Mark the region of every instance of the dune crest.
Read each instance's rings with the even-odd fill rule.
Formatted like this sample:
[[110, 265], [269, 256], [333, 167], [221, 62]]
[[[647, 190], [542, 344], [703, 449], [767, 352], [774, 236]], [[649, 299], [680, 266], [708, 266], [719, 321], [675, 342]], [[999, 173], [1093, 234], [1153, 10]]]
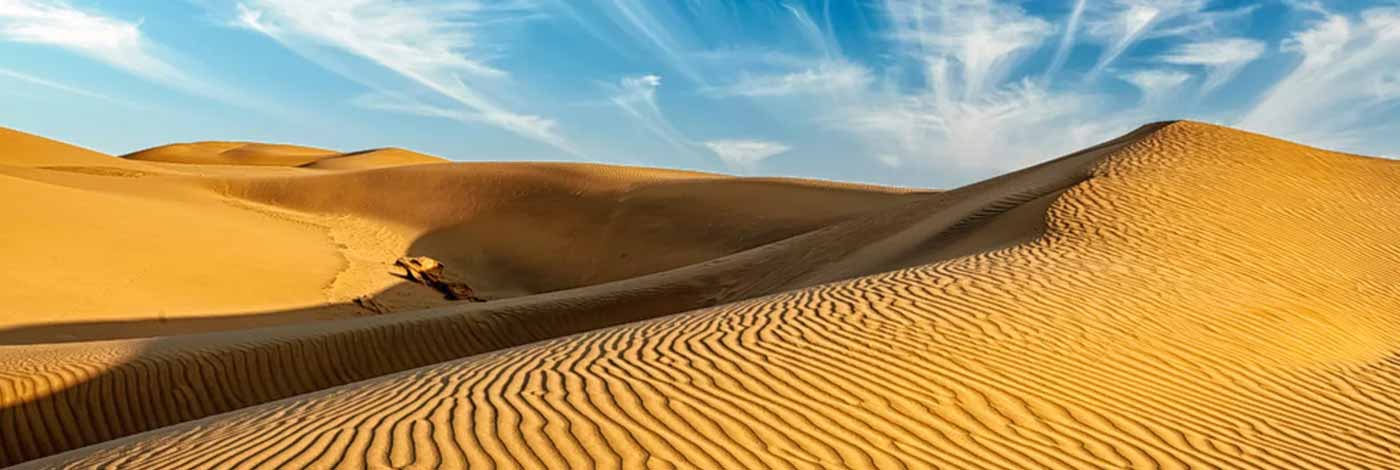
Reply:
[[349, 170], [433, 163], [447, 163], [448, 161], [440, 158], [397, 148], [387, 148], [356, 152], [344, 153], [339, 155], [320, 159], [300, 166], [307, 168], [343, 170]]
[[[354, 319], [172, 338], [0, 348], [0, 464], [93, 445], [27, 463], [19, 468], [482, 468], [967, 468], [1394, 467], [1400, 440], [1399, 363], [1400, 255], [1400, 163], [1329, 152], [1208, 124], [1156, 123], [1096, 147], [991, 180], [944, 192], [907, 192], [580, 166], [411, 166], [328, 174], [191, 180], [195, 191], [305, 214], [344, 214], [418, 234], [416, 246], [477, 277], [515, 280], [488, 287], [513, 298]], [[321, 187], [393, 187], [401, 181], [419, 182], [400, 196], [476, 194], [480, 204], [407, 210], [370, 192], [329, 198]], [[489, 236], [492, 227], [517, 236], [508, 241], [578, 256], [551, 260]], [[556, 196], [581, 193], [598, 202], [552, 213]], [[715, 194], [697, 209], [676, 202], [696, 194]], [[696, 224], [677, 230], [657, 222], [697, 218]], [[101, 390], [115, 390], [119, 400], [85, 400]], [[642, 262], [609, 257], [633, 249]], [[799, 198], [772, 204], [754, 195]]]
[[387, 148], [343, 153], [331, 150], [293, 145], [238, 142], [210, 141], [163, 145], [123, 155], [124, 160], [180, 164], [286, 167], [328, 170], [353, 170], [433, 163], [448, 163], [445, 159], [397, 148]]
[[130, 160], [170, 163], [201, 164], [251, 165], [260, 166], [301, 166], [340, 154], [331, 150], [290, 145], [237, 142], [210, 141], [189, 143], [171, 144], [138, 151], [121, 157]]

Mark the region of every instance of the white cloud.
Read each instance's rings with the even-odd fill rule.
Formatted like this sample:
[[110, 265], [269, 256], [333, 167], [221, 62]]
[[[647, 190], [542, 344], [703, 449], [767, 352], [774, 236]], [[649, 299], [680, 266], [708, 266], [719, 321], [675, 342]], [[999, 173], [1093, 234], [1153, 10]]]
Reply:
[[[688, 48], [684, 40], [676, 37], [682, 30], [674, 26], [678, 21], [675, 12], [671, 11], [665, 2], [657, 2], [649, 0], [601, 0], [594, 3], [608, 16], [614, 26], [632, 36], [633, 43], [648, 44], [655, 48], [661, 58], [682, 75], [698, 83], [704, 83], [703, 75], [696, 69], [687, 56]], [[601, 29], [596, 26], [588, 25], [588, 29], [595, 31]]]
[[621, 89], [639, 98], [650, 100], [654, 99], [655, 91], [661, 84], [661, 77], [654, 74], [648, 74], [639, 76], [625, 77], [621, 80]]
[[789, 146], [781, 143], [761, 140], [751, 140], [738, 139], [734, 140], [717, 140], [707, 141], [703, 144], [712, 151], [732, 170], [750, 172], [754, 170], [763, 160], [790, 150]]
[[693, 143], [671, 125], [664, 115], [656, 101], [656, 90], [661, 86], [662, 80], [660, 76], [652, 74], [624, 77], [617, 85], [610, 87], [615, 91], [610, 101], [635, 120], [647, 130], [679, 151], [692, 153]]
[[942, 101], [931, 95], [902, 96], [850, 110], [827, 123], [836, 129], [857, 131], [863, 134], [883, 163], [892, 166], [911, 164], [927, 166], [933, 164], [985, 175], [1049, 157], [1094, 143], [1118, 131], [1118, 120], [1098, 115], [1098, 101], [1094, 96], [1069, 93], [1052, 93], [1027, 80], [974, 100], [954, 102]]
[[105, 95], [49, 80], [18, 72], [10, 69], [0, 68], [0, 75], [8, 78], [41, 86], [66, 93], [113, 102], [121, 102]]
[[1063, 65], [1074, 45], [1087, 0], [1076, 0], [1062, 32], [1062, 36], [1051, 62], [1043, 76], [1046, 81], [1051, 80]]
[[396, 94], [376, 92], [359, 95], [349, 101], [352, 105], [366, 109], [429, 117], [436, 117], [460, 120], [466, 120], [476, 115], [453, 109], [429, 105], [403, 94]]
[[[96, 11], [75, 7], [61, 0], [0, 0], [0, 40], [59, 48], [105, 64], [140, 78], [196, 96], [217, 100], [238, 107], [260, 111], [272, 115], [287, 116], [295, 113], [280, 105], [270, 102], [228, 86], [221, 80], [201, 73], [177, 53], [148, 37], [142, 30], [140, 21], [129, 21], [106, 15]], [[57, 89], [56, 82], [48, 80], [46, 86]]]
[[[819, 52], [825, 61], [830, 61], [842, 54], [840, 45], [830, 30], [817, 25], [814, 19], [800, 6], [783, 3], [782, 7], [792, 14], [794, 22], [799, 32], [813, 49]], [[829, 9], [829, 3], [825, 4]]]
[[867, 87], [873, 80], [868, 70], [861, 66], [844, 62], [824, 62], [815, 67], [790, 73], [767, 75], [746, 75], [731, 85], [711, 90], [711, 94], [719, 96], [771, 97], [824, 93], [836, 93], [858, 91]]
[[16, 42], [57, 47], [97, 60], [135, 75], [190, 91], [198, 91], [197, 83], [179, 68], [162, 58], [158, 51], [160, 47], [143, 35], [139, 23], [127, 21], [76, 8], [60, 1], [22, 0], [0, 0], [0, 39]]
[[1400, 87], [1395, 86], [1395, 71], [1400, 69], [1400, 7], [1366, 9], [1355, 17], [1329, 13], [1285, 41], [1283, 50], [1300, 56], [1299, 64], [1272, 87], [1238, 123], [1240, 127], [1289, 139], [1361, 153], [1393, 154], [1400, 145], [1393, 123], [1385, 118], [1383, 112], [1400, 106]]
[[1242, 67], [1258, 58], [1265, 52], [1266, 46], [1262, 41], [1242, 38], [1225, 38], [1180, 45], [1160, 58], [1165, 62], [1174, 64], [1202, 66], [1208, 69], [1206, 81], [1202, 87], [1203, 92], [1208, 92], [1227, 82], [1235, 76]]
[[822, 121], [829, 129], [855, 134], [870, 154], [887, 167], [933, 167], [971, 173], [988, 174], [1073, 149], [1114, 132], [1117, 121], [1096, 117], [1099, 101], [1095, 95], [1063, 90], [1051, 90], [1043, 80], [1011, 80], [1007, 78], [1030, 52], [1057, 42], [1056, 55], [1068, 54], [1074, 32], [1064, 30], [1057, 40], [1048, 22], [1028, 15], [1019, 8], [991, 0], [902, 1], [890, 0], [882, 4], [892, 23], [892, 33], [910, 64], [900, 69], [919, 72], [924, 86], [912, 88], [889, 78], [868, 90], [863, 97], [838, 103], [839, 107]]
[[1148, 4], [1120, 2], [1118, 10], [1106, 18], [1091, 23], [1089, 33], [1099, 38], [1106, 45], [1096, 64], [1088, 75], [1093, 76], [1102, 71], [1138, 40], [1163, 14], [1162, 10]]
[[1100, 4], [1094, 13], [1095, 18], [1087, 23], [1087, 33], [1101, 43], [1104, 48], [1095, 64], [1087, 74], [1090, 78], [1095, 77], [1138, 42], [1150, 38], [1184, 34], [1210, 28], [1218, 21], [1253, 10], [1251, 8], [1222, 12], [1204, 12], [1208, 0], [1116, 0]]
[[1177, 90], [1191, 78], [1191, 74], [1182, 71], [1166, 69], [1144, 69], [1129, 72], [1121, 75], [1122, 79], [1132, 84], [1141, 91], [1144, 103], [1155, 103]]
[[346, 77], [381, 91], [389, 89], [385, 85], [362, 77], [359, 73], [324, 53], [324, 48], [334, 49], [371, 62], [458, 103], [475, 115], [470, 120], [485, 122], [524, 137], [543, 142], [575, 155], [580, 154], [569, 141], [555, 132], [553, 121], [542, 117], [514, 112], [481, 91], [475, 82], [502, 78], [507, 74], [480, 58], [488, 54], [478, 40], [477, 31], [485, 24], [520, 14], [529, 7], [519, 3], [495, 3], [470, 1], [428, 2], [402, 2], [387, 0], [252, 0], [238, 4], [237, 24], [267, 35], [300, 54]]
[[1053, 29], [1048, 22], [1025, 14], [1021, 9], [989, 0], [885, 0], [884, 12], [891, 22], [893, 36], [904, 43], [906, 54], [918, 61], [929, 70], [925, 77], [934, 92], [947, 97], [972, 98], [1000, 83], [1009, 68], [1019, 56], [1037, 46], [1052, 33]]

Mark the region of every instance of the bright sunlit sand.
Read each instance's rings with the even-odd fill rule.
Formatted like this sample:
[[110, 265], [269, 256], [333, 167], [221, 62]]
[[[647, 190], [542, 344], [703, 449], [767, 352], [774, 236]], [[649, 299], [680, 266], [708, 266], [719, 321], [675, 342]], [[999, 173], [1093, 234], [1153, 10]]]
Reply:
[[[1034, 167], [944, 192], [598, 165], [523, 163], [453, 163], [394, 148], [356, 153], [243, 143], [183, 143], [116, 158], [10, 130], [0, 136], [0, 217], [13, 222], [1, 234], [0, 304], [0, 406], [0, 463], [32, 468], [725, 468], [1392, 467], [1399, 435], [1400, 283], [1400, 163], [1317, 149], [1223, 127], [1176, 121], [1150, 125], [1117, 139]], [[423, 256], [444, 266], [441, 279], [471, 287], [478, 300], [453, 300], [396, 264], [402, 256]]]
[[0, 470], [453, 470], [1400, 469], [1400, 0], [0, 0]]

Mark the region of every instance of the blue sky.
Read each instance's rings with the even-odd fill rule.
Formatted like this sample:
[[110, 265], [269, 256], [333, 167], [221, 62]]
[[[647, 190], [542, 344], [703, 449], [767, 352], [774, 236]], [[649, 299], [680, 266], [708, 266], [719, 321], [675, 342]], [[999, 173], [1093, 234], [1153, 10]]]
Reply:
[[1188, 118], [1224, 124], [1334, 149], [1381, 156], [1400, 156], [1400, 3], [1390, 1], [1061, 0], [1057, 1], [929, 0], [424, 0], [134, 0], [112, 1], [0, 0], [0, 124], [117, 154], [180, 140], [245, 140], [293, 143], [345, 150], [398, 146], [459, 160], [593, 161], [761, 175], [805, 176], [926, 187], [952, 187], [1092, 145], [1154, 120]]

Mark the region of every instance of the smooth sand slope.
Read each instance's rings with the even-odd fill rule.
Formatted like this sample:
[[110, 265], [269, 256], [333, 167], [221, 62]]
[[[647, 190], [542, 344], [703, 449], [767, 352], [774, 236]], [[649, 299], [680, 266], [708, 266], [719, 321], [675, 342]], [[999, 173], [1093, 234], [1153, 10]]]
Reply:
[[[788, 468], [1321, 467], [1400, 468], [1400, 361], [1395, 360], [1400, 330], [1400, 164], [1332, 153], [1229, 129], [1183, 122], [1151, 125], [1112, 142], [1042, 165], [945, 193], [913, 193], [788, 181], [755, 181], [628, 169], [596, 173], [651, 182], [625, 220], [642, 228], [635, 239], [606, 241], [631, 225], [599, 224], [586, 204], [572, 212], [552, 210], [550, 194], [578, 192], [565, 182], [514, 200], [494, 195], [502, 181], [576, 180], [578, 167], [497, 165], [498, 172], [465, 171], [433, 180], [435, 165], [366, 170], [231, 176], [219, 172], [166, 176], [247, 204], [302, 216], [334, 214], [415, 235], [414, 246], [457, 260], [505, 300], [411, 312], [182, 337], [0, 348], [0, 455], [12, 463], [95, 442], [103, 443], [28, 463], [35, 468]], [[523, 238], [597, 261], [541, 257], [497, 240], [477, 217], [522, 238], [520, 227], [589, 233], [583, 241]], [[817, 194], [788, 202], [719, 199], [702, 210], [676, 202], [689, 183], [714, 193], [792, 186]], [[364, 189], [365, 200], [328, 194], [317, 187], [394, 188], [406, 200], [471, 199], [458, 209], [407, 210]], [[629, 270], [610, 266], [617, 252], [634, 247], [658, 257], [667, 245], [688, 247], [697, 259], [637, 263]], [[646, 225], [649, 220], [683, 220], [667, 210], [728, 225], [724, 234]], [[349, 382], [430, 363], [435, 365], [336, 387]]]

